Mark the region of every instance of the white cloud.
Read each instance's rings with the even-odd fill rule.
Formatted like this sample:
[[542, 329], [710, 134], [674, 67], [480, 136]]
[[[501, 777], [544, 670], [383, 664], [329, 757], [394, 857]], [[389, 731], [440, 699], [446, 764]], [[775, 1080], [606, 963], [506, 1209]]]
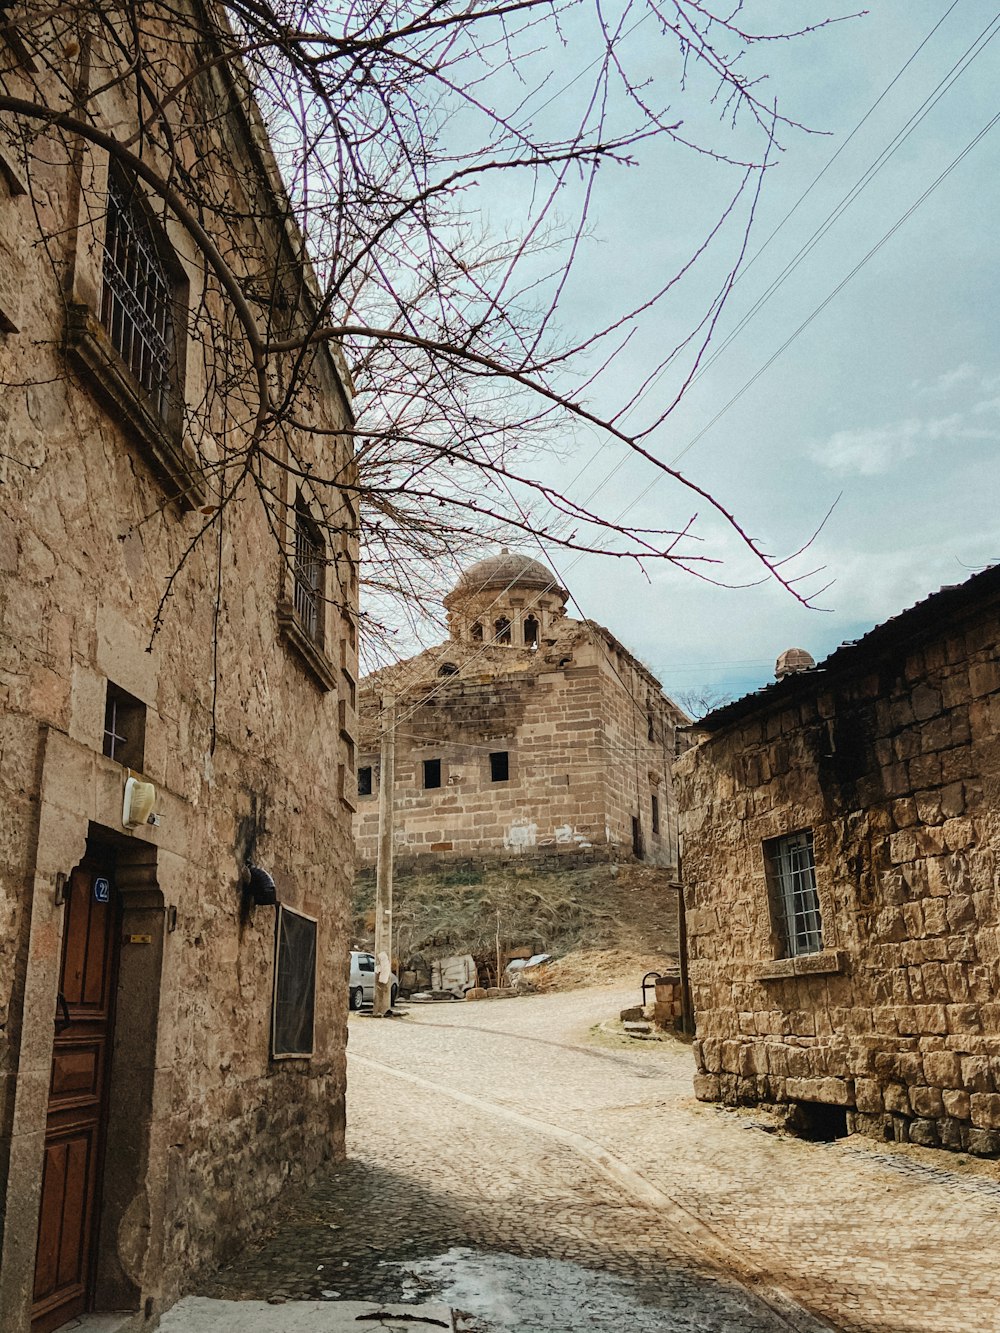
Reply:
[[[809, 450], [811, 457], [831, 471], [866, 476], [882, 475], [916, 456], [928, 446], [961, 441], [983, 441], [1000, 439], [998, 430], [970, 421], [971, 413], [956, 412], [940, 418], [910, 418], [883, 426], [837, 431], [825, 441]], [[987, 403], [972, 409], [972, 413], [984, 413], [990, 409]]]
[[975, 382], [980, 383], [982, 378], [977, 368], [968, 362], [964, 362], [950, 371], [944, 372], [928, 383], [922, 385], [918, 383], [913, 384], [921, 393], [931, 395], [944, 395], [961, 386]]

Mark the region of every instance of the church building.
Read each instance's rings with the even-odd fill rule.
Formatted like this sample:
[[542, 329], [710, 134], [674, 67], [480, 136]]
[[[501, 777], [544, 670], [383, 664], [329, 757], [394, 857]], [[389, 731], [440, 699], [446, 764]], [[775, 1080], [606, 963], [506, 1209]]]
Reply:
[[375, 863], [378, 831], [379, 757], [387, 696], [395, 696], [395, 838], [397, 863], [417, 866], [433, 862], [574, 853], [597, 859], [635, 858], [676, 871], [676, 812], [672, 776], [678, 729], [688, 717], [663, 692], [657, 679], [605, 627], [566, 615], [567, 593], [550, 570], [534, 559], [505, 550], [468, 567], [445, 599], [449, 639], [410, 659], [373, 673], [362, 682], [359, 699], [360, 734], [356, 833], [360, 865]]

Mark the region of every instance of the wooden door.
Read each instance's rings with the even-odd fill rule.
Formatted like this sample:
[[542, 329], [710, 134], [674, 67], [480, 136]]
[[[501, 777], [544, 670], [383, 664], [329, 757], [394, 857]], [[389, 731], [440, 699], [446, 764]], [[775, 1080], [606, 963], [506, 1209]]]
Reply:
[[73, 872], [67, 898], [46, 1131], [32, 1317], [32, 1333], [49, 1333], [89, 1307], [93, 1247], [106, 1115], [107, 1076], [110, 1057], [117, 933], [115, 896], [109, 868], [87, 860]]

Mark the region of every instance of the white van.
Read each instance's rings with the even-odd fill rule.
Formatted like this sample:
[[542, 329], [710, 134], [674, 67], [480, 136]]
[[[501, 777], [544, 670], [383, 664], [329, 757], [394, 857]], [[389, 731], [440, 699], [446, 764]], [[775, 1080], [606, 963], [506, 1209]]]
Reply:
[[[349, 1006], [351, 1010], [358, 1010], [364, 1005], [373, 1005], [376, 974], [376, 961], [373, 954], [360, 951], [351, 951], [350, 956], [349, 995]], [[395, 1006], [398, 994], [398, 979], [394, 973], [390, 975], [390, 1005]]]

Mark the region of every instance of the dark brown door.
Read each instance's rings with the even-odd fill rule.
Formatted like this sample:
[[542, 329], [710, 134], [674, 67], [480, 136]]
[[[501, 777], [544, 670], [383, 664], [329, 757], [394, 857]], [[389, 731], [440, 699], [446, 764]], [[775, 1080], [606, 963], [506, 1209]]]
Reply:
[[116, 904], [110, 870], [88, 859], [73, 872], [67, 899], [46, 1132], [32, 1318], [32, 1333], [48, 1333], [88, 1308], [93, 1241], [103, 1151], [107, 1074], [110, 1055], [116, 939]]

